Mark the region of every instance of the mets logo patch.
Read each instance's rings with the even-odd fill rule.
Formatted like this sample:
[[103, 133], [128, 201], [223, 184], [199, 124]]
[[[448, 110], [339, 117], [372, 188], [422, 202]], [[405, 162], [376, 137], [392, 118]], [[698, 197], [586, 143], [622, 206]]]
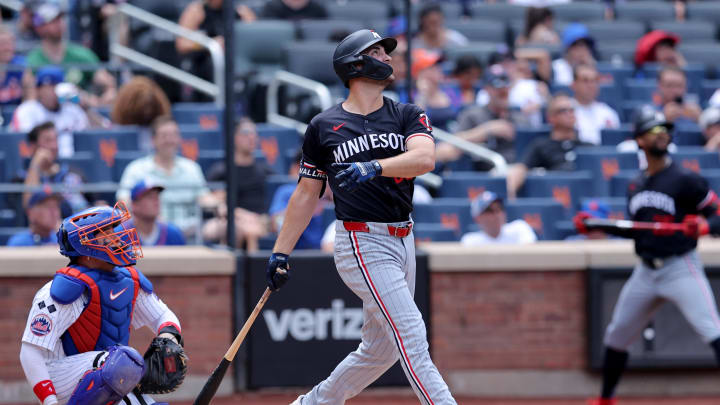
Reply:
[[30, 325], [30, 329], [33, 334], [37, 336], [44, 336], [51, 332], [52, 326], [52, 322], [49, 316], [43, 313], [37, 315], [31, 320]]

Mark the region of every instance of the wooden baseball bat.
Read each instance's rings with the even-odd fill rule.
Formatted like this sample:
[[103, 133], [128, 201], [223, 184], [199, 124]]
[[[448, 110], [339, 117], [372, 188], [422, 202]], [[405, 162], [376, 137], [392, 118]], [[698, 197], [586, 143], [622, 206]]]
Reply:
[[585, 226], [589, 229], [599, 229], [603, 230], [618, 229], [643, 230], [647, 230], [666, 231], [670, 232], [674, 231], [681, 232], [685, 231], [686, 227], [683, 223], [655, 222], [646, 222], [625, 220], [594, 218], [588, 218], [584, 220]]
[[268, 298], [271, 292], [270, 287], [266, 289], [240, 331], [227, 351], [219, 364], [208, 379], [193, 404], [196, 405], [209, 405], [217, 390], [230, 364], [234, 359], [238, 350], [255, 320]]

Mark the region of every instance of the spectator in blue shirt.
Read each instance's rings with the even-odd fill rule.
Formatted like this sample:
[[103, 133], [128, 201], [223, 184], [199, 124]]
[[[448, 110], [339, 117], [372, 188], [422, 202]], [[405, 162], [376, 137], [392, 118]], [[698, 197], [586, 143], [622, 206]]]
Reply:
[[24, 98], [28, 98], [33, 96], [34, 85], [31, 72], [27, 70], [25, 57], [16, 53], [15, 41], [15, 37], [11, 30], [5, 25], [0, 25], [0, 64], [4, 65], [8, 65], [0, 74], [0, 105], [16, 104], [20, 104]]
[[62, 220], [60, 212], [60, 203], [62, 198], [59, 194], [52, 192], [48, 185], [31, 194], [27, 204], [26, 213], [28, 220], [29, 228], [12, 236], [7, 242], [7, 246], [26, 246], [57, 245], [57, 240], [56, 233]]
[[186, 241], [180, 229], [173, 224], [157, 221], [160, 211], [160, 193], [164, 190], [163, 186], [154, 182], [152, 179], [149, 178], [138, 181], [131, 190], [131, 205], [132, 221], [137, 231], [142, 246], [181, 245], [185, 245]]
[[[323, 211], [329, 200], [329, 187], [327, 187], [324, 195], [318, 202], [310, 222], [301, 235], [296, 245], [295, 249], [320, 249], [325, 227], [323, 223]], [[285, 184], [278, 187], [273, 196], [269, 211], [272, 221], [272, 225], [273, 231], [278, 232], [281, 228], [287, 206], [291, 196], [297, 185], [295, 182], [289, 184]], [[289, 175], [297, 177], [299, 172], [299, 165], [301, 157], [301, 152], [298, 152], [293, 163], [289, 169]]]

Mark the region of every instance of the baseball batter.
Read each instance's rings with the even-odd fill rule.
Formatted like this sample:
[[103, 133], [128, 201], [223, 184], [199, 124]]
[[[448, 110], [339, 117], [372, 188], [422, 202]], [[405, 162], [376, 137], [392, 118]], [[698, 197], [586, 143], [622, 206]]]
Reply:
[[269, 261], [267, 271], [268, 286], [275, 291], [289, 279], [289, 272], [277, 272], [279, 268], [288, 270], [288, 256], [310, 219], [327, 180], [334, 194], [336, 218], [335, 263], [342, 280], [363, 301], [364, 321], [361, 345], [337, 366], [330, 376], [292, 403], [302, 405], [343, 404], [379, 377], [399, 359], [412, 388], [422, 404], [456, 404], [446, 385], [430, 358], [424, 321], [413, 299], [415, 284], [415, 255], [411, 216], [414, 177], [434, 169], [434, 141], [428, 117], [417, 106], [397, 103], [382, 96], [383, 89], [394, 80], [389, 54], [398, 45], [393, 38], [383, 38], [373, 31], [364, 29], [351, 34], [341, 41], [334, 52], [333, 63], [336, 73], [350, 90], [346, 100], [314, 117], [305, 134], [299, 183], [289, 203], [286, 218]]
[[[647, 325], [656, 310], [666, 301], [674, 303], [699, 335], [714, 349], [718, 362], [720, 362], [720, 320], [713, 294], [696, 250], [697, 238], [704, 234], [720, 235], [720, 218], [717, 214], [717, 195], [709, 189], [707, 181], [694, 172], [682, 168], [668, 156], [668, 146], [672, 140], [669, 134], [673, 126], [662, 114], [649, 107], [641, 109], [635, 120], [635, 139], [647, 158], [648, 166], [628, 187], [628, 214], [633, 221], [654, 222], [683, 222], [686, 231], [661, 234], [651, 231], [615, 232], [621, 236], [632, 237], [635, 242], [635, 250], [640, 259], [631, 276], [622, 289], [604, 338], [606, 348], [603, 369], [603, 384], [600, 398], [591, 400], [591, 404], [602, 405], [615, 404], [614, 391], [628, 360], [627, 349]], [[582, 216], [575, 219], [579, 229], [583, 229]]]
[[103, 405], [119, 403], [137, 405], [157, 403], [148, 396], [133, 390], [143, 376], [144, 358], [133, 348], [128, 346], [130, 326], [137, 328], [148, 326], [160, 336], [181, 342], [178, 317], [153, 293], [153, 286], [143, 274], [132, 266], [142, 253], [135, 229], [124, 225], [131, 217], [123, 203], [119, 203], [113, 208], [106, 206], [87, 209], [64, 220], [58, 232], [60, 253], [70, 258], [70, 264], [56, 272], [53, 280], [44, 285], [35, 295], [22, 339], [20, 360], [27, 379], [41, 404]]

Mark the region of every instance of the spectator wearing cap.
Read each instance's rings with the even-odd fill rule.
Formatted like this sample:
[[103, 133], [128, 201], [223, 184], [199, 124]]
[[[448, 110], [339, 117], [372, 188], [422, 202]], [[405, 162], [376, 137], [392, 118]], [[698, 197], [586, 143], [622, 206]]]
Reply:
[[575, 170], [575, 149], [580, 146], [588, 146], [592, 145], [577, 139], [575, 127], [576, 123], [573, 100], [565, 94], [558, 94], [550, 102], [547, 111], [547, 120], [551, 127], [550, 138], [542, 137], [534, 140], [528, 147], [519, 163], [514, 164], [508, 169], [507, 182], [508, 197], [514, 199], [525, 181], [528, 171], [536, 169], [543, 171], [570, 171]]
[[[529, 126], [529, 121], [526, 115], [519, 109], [510, 108], [509, 98], [511, 82], [502, 65], [496, 64], [491, 66], [486, 69], [484, 81], [484, 91], [487, 96], [487, 102], [483, 105], [475, 105], [465, 108], [459, 115], [456, 136], [468, 141], [481, 144], [499, 153], [509, 162], [514, 162], [516, 158], [514, 145], [515, 131], [516, 126]], [[440, 161], [451, 161], [460, 157], [460, 150], [450, 145], [444, 143], [438, 145], [436, 159]], [[477, 170], [489, 170], [491, 167], [479, 166]]]
[[469, 106], [475, 104], [477, 94], [480, 89], [480, 80], [482, 73], [482, 64], [474, 55], [466, 54], [457, 58], [452, 74], [452, 78], [457, 86], [460, 92], [461, 99], [463, 106]]
[[76, 96], [61, 100], [56, 93], [57, 87], [64, 81], [64, 71], [58, 66], [46, 66], [36, 71], [36, 93], [37, 99], [28, 100], [19, 105], [14, 112], [10, 128], [18, 132], [28, 132], [34, 127], [45, 122], [52, 122], [59, 134], [58, 141], [60, 157], [70, 157], [74, 153], [73, 132], [87, 129], [90, 125], [88, 114], [78, 105]]
[[122, 174], [116, 196], [116, 200], [131, 201], [131, 189], [141, 180], [149, 178], [165, 187], [160, 199], [161, 203], [161, 220], [173, 223], [179, 227], [186, 236], [196, 233], [199, 229], [201, 222], [201, 213], [199, 200], [209, 193], [201, 167], [195, 162], [178, 154], [181, 142], [180, 130], [176, 122], [169, 116], [160, 116], [152, 123], [152, 141], [154, 152], [129, 163]]
[[[37, 6], [33, 11], [32, 19], [34, 28], [41, 39], [40, 45], [29, 52], [27, 56], [28, 65], [33, 68], [37, 68], [48, 65], [60, 65], [66, 67], [73, 65], [79, 65], [94, 66], [99, 64], [99, 59], [91, 50], [81, 45], [68, 41], [65, 37], [67, 31], [65, 11], [59, 3], [48, 1]], [[89, 87], [94, 73], [92, 69], [85, 72], [71, 70], [67, 80], [83, 88]]]
[[608, 128], [618, 128], [620, 124], [618, 113], [605, 103], [597, 100], [599, 89], [599, 74], [594, 65], [581, 64], [574, 67], [572, 89], [574, 94], [575, 108], [575, 112], [579, 140], [596, 145], [601, 144], [601, 130]]
[[595, 66], [594, 49], [594, 40], [590, 35], [586, 25], [579, 23], [571, 23], [563, 30], [562, 37], [562, 44], [564, 49], [564, 53], [563, 57], [552, 61], [553, 83], [557, 85], [570, 85], [573, 80], [573, 71], [575, 67], [581, 64]]
[[157, 183], [151, 178], [147, 178], [137, 182], [131, 190], [131, 204], [132, 222], [137, 231], [138, 235], [143, 246], [186, 245], [185, 239], [180, 229], [171, 223], [166, 223], [158, 221], [160, 213], [160, 194], [165, 188], [161, 185]]
[[[83, 183], [83, 174], [72, 170], [65, 164], [60, 163], [58, 159], [58, 134], [53, 123], [48, 121], [40, 124], [30, 130], [27, 135], [27, 141], [30, 152], [30, 157], [24, 161], [14, 180], [16, 182], [23, 182], [27, 189], [32, 189], [44, 185], [63, 185], [63, 200], [61, 204], [61, 213], [63, 218], [88, 207], [88, 198], [77, 190]], [[28, 206], [31, 194], [26, 192], [22, 198], [24, 207]]]
[[495, 193], [490, 191], [486, 191], [481, 194], [472, 200], [470, 208], [471, 214], [474, 220], [480, 229], [479, 231], [469, 232], [463, 235], [460, 241], [463, 246], [478, 246], [492, 244], [522, 244], [533, 243], [537, 240], [537, 236], [528, 223], [521, 219], [517, 219], [508, 223], [507, 217], [502, 198]]
[[4, 65], [8, 66], [4, 70], [0, 71], [0, 105], [15, 104], [21, 103], [23, 99], [33, 98], [34, 83], [32, 74], [26, 66], [26, 58], [22, 55], [16, 53], [15, 40], [15, 36], [7, 25], [0, 24], [0, 65]]
[[643, 77], [644, 73], [642, 69], [645, 64], [649, 62], [655, 62], [664, 66], [669, 66], [679, 68], [686, 66], [686, 61], [682, 55], [677, 49], [680, 39], [676, 34], [661, 30], [654, 30], [642, 36], [637, 42], [634, 58], [636, 71], [635, 75], [639, 77]]
[[419, 13], [419, 31], [413, 40], [413, 47], [421, 48], [439, 53], [449, 48], [464, 46], [468, 44], [468, 39], [458, 31], [445, 27], [445, 16], [441, 6], [437, 3], [430, 3], [423, 6]]
[[653, 104], [666, 115], [667, 120], [676, 124], [684, 123], [697, 123], [702, 110], [693, 97], [687, 93], [687, 78], [685, 72], [680, 68], [672, 66], [664, 66], [658, 74], [658, 83], [657, 90], [653, 95]]
[[701, 115], [699, 119], [699, 125], [705, 139], [704, 149], [712, 151], [720, 151], [720, 107], [708, 107]]
[[56, 233], [62, 220], [60, 208], [62, 197], [58, 194], [51, 191], [49, 187], [44, 187], [40, 189], [32, 192], [27, 204], [26, 213], [28, 221], [28, 229], [11, 236], [6, 245], [15, 247], [24, 246], [57, 245], [57, 240]]
[[444, 60], [440, 54], [420, 48], [412, 50], [413, 61], [411, 68], [411, 73], [416, 85], [416, 90], [413, 97], [414, 103], [424, 109], [430, 119], [432, 125], [446, 129], [456, 118], [458, 113], [462, 107], [461, 95], [457, 89], [449, 84], [440, 64]]

